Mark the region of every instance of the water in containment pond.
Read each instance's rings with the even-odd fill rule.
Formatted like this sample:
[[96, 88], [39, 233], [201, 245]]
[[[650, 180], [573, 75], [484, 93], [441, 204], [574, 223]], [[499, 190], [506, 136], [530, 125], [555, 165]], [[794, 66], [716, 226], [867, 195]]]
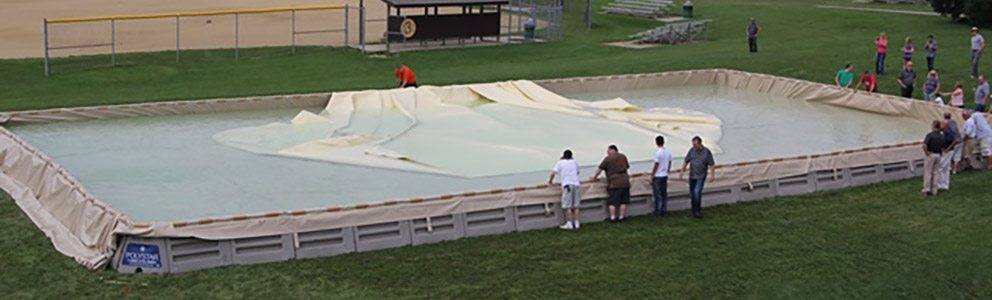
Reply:
[[[331, 206], [477, 190], [537, 184], [546, 181], [548, 171], [543, 171], [474, 178], [468, 178], [358, 166], [252, 153], [221, 144], [212, 137], [222, 131], [291, 120], [301, 109], [269, 110], [21, 125], [12, 126], [11, 130], [50, 156], [78, 179], [93, 194], [136, 220], [145, 222], [183, 220], [217, 216]], [[927, 121], [893, 117], [716, 86], [696, 86], [616, 92], [563, 95], [570, 98], [584, 100], [604, 100], [619, 97], [645, 109], [660, 107], [682, 108], [716, 115], [722, 122], [722, 138], [717, 142], [724, 152], [715, 156], [718, 164], [817, 153], [918, 140], [927, 132]], [[650, 171], [651, 151], [626, 152], [627, 148], [646, 149], [644, 145], [618, 145], [634, 162], [631, 172]], [[607, 145], [601, 145], [602, 152], [574, 154], [581, 157], [603, 157]], [[582, 169], [582, 178], [590, 177], [594, 170], [589, 167]], [[536, 131], [565, 130], [569, 128], [532, 128]], [[654, 140], [643, 140], [649, 150]], [[307, 109], [315, 113], [323, 108], [315, 107]], [[547, 161], [548, 170], [555, 161]], [[681, 167], [677, 160], [673, 168]]]

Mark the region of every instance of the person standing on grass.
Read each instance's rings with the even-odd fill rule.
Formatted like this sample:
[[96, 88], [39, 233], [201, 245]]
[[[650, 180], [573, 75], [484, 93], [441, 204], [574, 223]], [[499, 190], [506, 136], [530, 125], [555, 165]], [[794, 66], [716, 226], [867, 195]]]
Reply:
[[757, 23], [755, 18], [751, 17], [748, 24], [746, 28], [747, 39], [749, 48], [749, 52], [754, 53], [758, 52], [757, 38], [761, 30], [760, 26]]
[[940, 84], [938, 74], [936, 70], [932, 70], [928, 72], [927, 78], [925, 82], [923, 91], [925, 100], [930, 101], [934, 101], [937, 97], [937, 95], [940, 89]]
[[964, 143], [964, 137], [957, 122], [952, 117], [952, 113], [943, 113], [944, 120], [947, 124], [947, 130], [951, 130], [954, 131], [956, 144], [950, 149], [951, 153], [951, 160], [950, 173], [955, 174], [959, 172], [959, 167], [963, 157]]
[[399, 81], [399, 88], [415, 87], [414, 88], [418, 87], [416, 76], [413, 70], [405, 64], [403, 64], [395, 70], [395, 76]]
[[610, 145], [607, 150], [607, 155], [600, 164], [592, 180], [596, 181], [602, 172], [606, 173], [607, 184], [609, 217], [606, 221], [615, 223], [624, 221], [628, 205], [630, 201], [630, 190], [631, 186], [628, 173], [629, 165], [627, 157], [619, 152], [618, 148], [614, 145]]
[[952, 170], [954, 155], [954, 149], [960, 144], [959, 135], [957, 129], [950, 126], [951, 124], [947, 119], [951, 114], [945, 114], [945, 119], [940, 122], [942, 132], [944, 141], [945, 142], [939, 162], [938, 171], [939, 175], [937, 181], [937, 188], [938, 192], [943, 191], [948, 191], [950, 187], [950, 178]]
[[835, 78], [835, 82], [837, 86], [845, 88], [849, 88], [853, 82], [854, 75], [853, 71], [853, 67], [851, 64], [847, 64], [845, 67], [837, 72]]
[[855, 88], [856, 89], [860, 89], [863, 85], [865, 90], [869, 93], [873, 93], [877, 91], [877, 75], [871, 73], [866, 69], [863, 74], [860, 76], [859, 81]]
[[979, 33], [979, 29], [976, 27], [972, 27], [971, 32], [971, 75], [973, 79], [979, 76], [980, 69], [979, 68], [981, 57], [984, 51], [986, 44], [984, 37]]
[[702, 206], [702, 194], [707, 177], [707, 171], [709, 171], [709, 177], [711, 181], [715, 181], [715, 163], [711, 151], [707, 148], [703, 146], [701, 138], [697, 136], [692, 139], [692, 146], [685, 157], [685, 161], [680, 174], [679, 179], [683, 179], [687, 169], [689, 170], [689, 188], [692, 210], [692, 216], [697, 219], [702, 218], [701, 208]]
[[975, 90], [974, 96], [975, 96], [976, 111], [983, 112], [987, 112], [987, 105], [990, 95], [990, 88], [989, 84], [984, 75], [978, 75], [977, 79], [978, 85]]
[[897, 80], [898, 83], [901, 88], [901, 96], [907, 98], [912, 98], [915, 86], [915, 81], [917, 76], [913, 68], [913, 64], [911, 61], [905, 63], [903, 68]]
[[[970, 141], [971, 146], [978, 147], [982, 156], [986, 158], [986, 170], [992, 170], [992, 130], [983, 113], [978, 111], [969, 114], [967, 111], [963, 111], [963, 117], [967, 119], [962, 132], [965, 137], [966, 141]], [[967, 152], [967, 146], [965, 154], [971, 158], [971, 152]], [[973, 163], [977, 168], [979, 164]]]
[[579, 218], [579, 212], [581, 197], [579, 175], [579, 165], [573, 158], [573, 154], [571, 150], [565, 150], [560, 160], [554, 166], [548, 182], [549, 185], [553, 185], [553, 181], [557, 175], [561, 177], [561, 185], [562, 191], [561, 206], [565, 213], [566, 223], [560, 226], [561, 229], [572, 230], [580, 229]]
[[876, 74], [880, 75], [884, 75], [885, 67], [885, 61], [887, 53], [887, 49], [888, 43], [887, 36], [885, 32], [881, 32], [878, 37], [876, 37], [874, 44], [876, 48]]
[[922, 192], [924, 196], [936, 195], [937, 191], [936, 186], [937, 180], [939, 176], [939, 162], [945, 145], [944, 136], [941, 129], [941, 121], [933, 121], [932, 126], [932, 131], [925, 136], [923, 143], [923, 150], [925, 155], [923, 180], [924, 180]]
[[938, 46], [937, 41], [933, 35], [929, 35], [925, 47], [928, 71], [935, 69], [935, 60], [937, 53]]
[[904, 62], [908, 62], [912, 61], [913, 55], [915, 51], [915, 47], [911, 37], [906, 37], [904, 45], [902, 49]]
[[957, 81], [954, 88], [951, 93], [950, 105], [957, 108], [964, 108], [964, 101], [965, 95], [961, 81]]
[[654, 203], [654, 214], [657, 216], [663, 216], [667, 215], [667, 203], [668, 191], [667, 193], [669, 171], [671, 167], [672, 154], [668, 149], [664, 147], [665, 143], [664, 137], [659, 135], [655, 139], [655, 143], [658, 149], [654, 155], [654, 162], [652, 170], [653, 177], [652, 180], [652, 187]]

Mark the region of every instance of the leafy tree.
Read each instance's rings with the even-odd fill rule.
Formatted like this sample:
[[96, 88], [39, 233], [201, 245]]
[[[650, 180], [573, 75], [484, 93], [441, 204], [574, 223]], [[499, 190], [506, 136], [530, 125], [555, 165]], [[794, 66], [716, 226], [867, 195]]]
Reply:
[[967, 17], [970, 24], [977, 26], [987, 27], [992, 26], [992, 0], [967, 0], [963, 12]]
[[[965, 7], [968, 2], [977, 1], [975, 0], [929, 0], [930, 4], [934, 11], [946, 16], [950, 17], [954, 20], [959, 20], [964, 12]], [[977, 0], [978, 1], [988, 1], [986, 0]]]

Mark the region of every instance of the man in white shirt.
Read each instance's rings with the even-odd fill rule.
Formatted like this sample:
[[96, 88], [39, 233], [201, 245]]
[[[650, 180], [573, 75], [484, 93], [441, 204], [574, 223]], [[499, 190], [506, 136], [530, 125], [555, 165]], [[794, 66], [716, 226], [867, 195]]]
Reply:
[[[979, 112], [970, 113], [964, 112], [963, 117], [968, 118], [964, 125], [963, 134], [966, 139], [971, 141], [975, 146], [979, 147], [982, 156], [986, 158], [986, 170], [992, 170], [992, 130], [983, 113]], [[970, 157], [974, 154], [965, 152]]]
[[980, 60], [986, 46], [986, 43], [983, 37], [979, 32], [979, 30], [976, 26], [971, 29], [971, 74], [972, 78], [975, 78], [979, 76], [979, 70]]
[[664, 147], [665, 141], [664, 137], [659, 135], [655, 139], [655, 143], [658, 148], [653, 157], [654, 163], [652, 170], [653, 177], [652, 180], [652, 185], [654, 204], [654, 214], [657, 216], [663, 216], [667, 215], [667, 200], [668, 194], [667, 190], [668, 184], [668, 176], [671, 165], [672, 153]]
[[569, 150], [565, 150], [561, 159], [554, 166], [548, 182], [549, 185], [553, 185], [553, 182], [556, 175], [561, 176], [561, 183], [562, 191], [561, 206], [565, 213], [566, 223], [560, 226], [561, 229], [572, 230], [579, 229], [579, 212], [581, 197], [579, 175], [579, 165], [573, 158], [573, 153]]

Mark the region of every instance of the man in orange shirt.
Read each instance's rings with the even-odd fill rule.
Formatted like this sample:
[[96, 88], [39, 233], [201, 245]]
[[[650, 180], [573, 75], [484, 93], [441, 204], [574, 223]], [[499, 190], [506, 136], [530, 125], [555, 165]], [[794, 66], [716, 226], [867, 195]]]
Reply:
[[407, 65], [403, 64], [395, 70], [395, 75], [399, 82], [399, 87], [403, 88], [410, 87], [418, 87], [416, 80], [416, 76], [412, 69], [410, 69]]

